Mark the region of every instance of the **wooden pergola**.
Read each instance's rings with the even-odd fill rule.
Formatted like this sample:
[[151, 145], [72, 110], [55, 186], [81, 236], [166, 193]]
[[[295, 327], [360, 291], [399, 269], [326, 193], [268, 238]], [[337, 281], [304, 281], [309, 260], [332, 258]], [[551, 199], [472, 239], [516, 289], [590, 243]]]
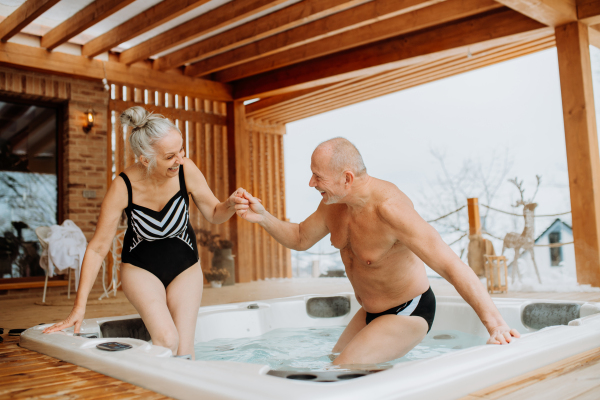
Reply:
[[[137, 103], [175, 119], [186, 136], [188, 155], [200, 165], [213, 189], [221, 198], [240, 185], [261, 196], [272, 213], [285, 219], [282, 136], [287, 123], [358, 102], [557, 46], [558, 51], [578, 281], [600, 287], [600, 161], [592, 87], [589, 44], [600, 47], [600, 0], [214, 0], [164, 0], [143, 8], [144, 0], [99, 0], [82, 2], [82, 8], [50, 30], [30, 25], [61, 0], [27, 0], [0, 23], [0, 63], [8, 68], [99, 82], [105, 78], [111, 86], [105, 115], [108, 132], [115, 131], [109, 116]], [[212, 228], [234, 240], [237, 257], [237, 281], [242, 282], [268, 277], [291, 276], [289, 253], [258, 228], [236, 218], [226, 228]], [[0, 72], [0, 94], [50, 96], [49, 78], [16, 78]], [[107, 164], [117, 173], [133, 160], [124, 147], [125, 135], [107, 135]], [[97, 24], [128, 12], [134, 5], [140, 11], [92, 38], [81, 34]], [[203, 226], [196, 214], [196, 224]]]

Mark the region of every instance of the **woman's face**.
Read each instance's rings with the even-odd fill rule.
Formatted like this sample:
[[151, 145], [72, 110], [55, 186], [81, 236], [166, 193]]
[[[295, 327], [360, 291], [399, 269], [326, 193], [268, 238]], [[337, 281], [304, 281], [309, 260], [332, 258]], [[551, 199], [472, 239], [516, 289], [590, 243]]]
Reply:
[[174, 177], [179, 175], [179, 167], [183, 162], [183, 158], [185, 154], [183, 147], [183, 140], [181, 135], [176, 130], [171, 130], [167, 136], [155, 144], [156, 156], [156, 168], [154, 169], [153, 174], [163, 177]]

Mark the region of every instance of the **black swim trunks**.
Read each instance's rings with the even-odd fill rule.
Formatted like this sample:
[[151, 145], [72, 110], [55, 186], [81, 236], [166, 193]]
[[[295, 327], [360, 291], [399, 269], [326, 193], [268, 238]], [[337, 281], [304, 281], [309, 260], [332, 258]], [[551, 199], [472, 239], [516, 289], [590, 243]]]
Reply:
[[379, 313], [366, 313], [366, 323], [367, 325], [376, 318], [385, 315], [395, 315], [418, 316], [424, 318], [428, 325], [428, 333], [431, 329], [435, 315], [436, 305], [436, 300], [433, 292], [430, 287], [426, 292], [407, 302]]

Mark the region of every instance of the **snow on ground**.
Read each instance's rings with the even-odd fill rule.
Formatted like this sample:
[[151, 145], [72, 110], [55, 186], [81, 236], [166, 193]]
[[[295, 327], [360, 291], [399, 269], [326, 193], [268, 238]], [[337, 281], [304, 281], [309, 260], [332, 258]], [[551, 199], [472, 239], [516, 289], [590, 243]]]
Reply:
[[593, 287], [590, 285], [582, 285], [577, 283], [575, 265], [565, 265], [557, 267], [553, 267], [548, 265], [538, 265], [540, 276], [542, 283], [538, 281], [533, 264], [526, 254], [518, 263], [522, 278], [516, 277], [513, 282], [512, 275], [512, 271], [509, 270], [508, 287], [509, 291], [530, 292], [600, 292], [600, 288]]

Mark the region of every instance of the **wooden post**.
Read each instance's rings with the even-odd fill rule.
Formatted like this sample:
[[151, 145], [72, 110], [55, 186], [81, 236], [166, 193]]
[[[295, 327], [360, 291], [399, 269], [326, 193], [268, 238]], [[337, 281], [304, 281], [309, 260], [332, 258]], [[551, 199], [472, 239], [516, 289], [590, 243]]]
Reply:
[[[245, 107], [242, 101], [227, 102], [227, 130], [229, 187], [228, 196], [239, 187], [243, 187], [248, 190], [250, 179], [249, 169], [250, 165], [248, 132], [246, 130]], [[253, 229], [252, 224], [235, 215], [230, 220], [231, 240], [234, 244], [233, 251], [235, 255], [235, 282], [248, 282], [252, 281], [253, 265], [253, 258], [251, 240]]]
[[556, 28], [555, 33], [559, 66], [568, 168], [577, 275], [578, 283], [589, 284], [600, 287], [600, 160], [592, 84], [592, 76], [589, 49], [588, 27], [579, 22], [573, 22]]
[[481, 234], [481, 224], [479, 212], [478, 198], [467, 198], [469, 225], [469, 241], [467, 257], [468, 263], [477, 276], [483, 276], [485, 273], [484, 259], [485, 249], [485, 242]]
[[478, 198], [468, 198], [467, 201], [468, 208], [469, 230], [469, 235], [481, 235], [481, 224], [479, 211]]

